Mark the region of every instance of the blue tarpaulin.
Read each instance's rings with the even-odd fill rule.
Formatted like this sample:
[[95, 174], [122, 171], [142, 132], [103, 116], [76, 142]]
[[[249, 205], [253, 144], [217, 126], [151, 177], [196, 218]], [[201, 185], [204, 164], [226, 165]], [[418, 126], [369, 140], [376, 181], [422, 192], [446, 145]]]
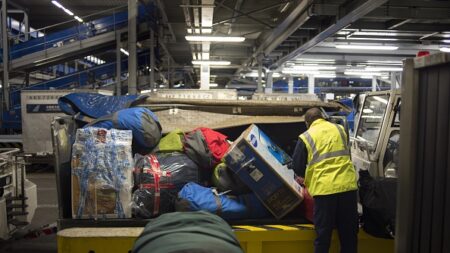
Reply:
[[138, 101], [146, 98], [147, 96], [130, 95], [122, 96], [110, 96], [94, 93], [72, 93], [62, 97], [58, 101], [59, 106], [63, 112], [69, 115], [74, 115], [80, 113], [84, 116], [96, 119], [104, 116], [109, 115], [122, 109], [129, 108]]

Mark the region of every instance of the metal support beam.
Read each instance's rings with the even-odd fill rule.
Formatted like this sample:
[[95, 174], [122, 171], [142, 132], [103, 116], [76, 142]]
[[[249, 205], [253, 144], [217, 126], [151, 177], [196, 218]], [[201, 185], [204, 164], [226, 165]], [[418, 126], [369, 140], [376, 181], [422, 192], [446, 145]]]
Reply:
[[[187, 28], [192, 28], [192, 22], [190, 12], [188, 8], [183, 8], [184, 18], [185, 16], [185, 21]], [[183, 0], [183, 3], [189, 3], [189, 0]]]
[[31, 73], [27, 72], [25, 74], [25, 85], [24, 83], [25, 87], [28, 87], [30, 84], [30, 74]]
[[137, 0], [128, 0], [128, 50], [129, 54], [128, 59], [128, 70], [129, 74], [128, 79], [128, 92], [131, 96], [137, 94], [137, 51], [136, 47], [137, 37]]
[[263, 75], [262, 71], [263, 67], [262, 62], [262, 58], [259, 58], [258, 61], [258, 80], [257, 91], [258, 93], [262, 93], [263, 92], [262, 81], [262, 75]]
[[294, 80], [293, 76], [289, 76], [288, 81], [288, 94], [293, 94]]
[[[428, 23], [430, 24], [422, 23], [414, 23], [414, 21], [410, 21], [412, 22], [404, 24], [401, 26], [396, 28], [395, 30], [403, 31], [416, 32], [426, 32], [443, 31], [448, 30], [448, 25], [443, 23], [442, 24], [436, 23]], [[384, 30], [388, 28], [385, 23], [379, 22], [369, 22], [361, 20], [359, 21], [351, 24], [350, 29], [367, 29], [380, 30]]]
[[367, 14], [381, 5], [387, 2], [389, 0], [368, 0], [363, 3], [351, 11], [339, 20], [334, 24], [329, 27], [301, 46], [279, 60], [274, 64], [270, 67], [279, 67], [284, 63], [306, 52], [318, 44], [336, 33]]
[[121, 46], [121, 34], [118, 30], [116, 33], [116, 86], [115, 88], [116, 92], [115, 92], [117, 96], [120, 96], [121, 94], [121, 87], [122, 89], [121, 82], [121, 50], [120, 52]]
[[[413, 0], [400, 6], [397, 1], [390, 1], [388, 5], [379, 6], [365, 15], [366, 18], [383, 20], [400, 19], [408, 19], [419, 20], [423, 19], [436, 20], [448, 20], [448, 14], [450, 7], [449, 1], [433, 1], [432, 6], [429, 1], [423, 1], [424, 3], [428, 3], [428, 6], [416, 6], [416, 4]], [[314, 15], [327, 16], [340, 16], [340, 5], [336, 3], [314, 3], [312, 7]]]
[[14, 8], [17, 9], [21, 10], [25, 12], [29, 12], [29, 9], [22, 6], [14, 2], [9, 2], [8, 4]]
[[200, 76], [201, 80], [200, 85], [200, 89], [209, 90], [210, 88], [210, 66], [205, 64], [200, 66]]
[[393, 90], [397, 89], [397, 82], [395, 72], [391, 72], [390, 75], [391, 73], [391, 90]]
[[[309, 18], [307, 11], [309, 5], [308, 1], [297, 1], [298, 3], [294, 9], [290, 13], [277, 27], [273, 29], [269, 35], [262, 39], [261, 43], [257, 50], [254, 53], [254, 54], [247, 59], [242, 66], [244, 67], [249, 65], [255, 57], [260, 54], [268, 55], [277, 47], [284, 41], [293, 33], [301, 27]], [[238, 73], [243, 69], [241, 68], [236, 72]]]
[[228, 34], [231, 34], [232, 32], [232, 25], [235, 23], [236, 19], [235, 17], [237, 16], [237, 11], [240, 11], [243, 1], [244, 0], [237, 0], [235, 4], [234, 10], [232, 16], [231, 22], [228, 32]]
[[157, 5], [161, 13], [163, 22], [168, 26], [171, 37], [173, 42], [176, 42], [176, 37], [171, 24], [169, 23], [168, 18], [166, 13], [165, 8], [163, 1], [159, 0], [156, 0]]
[[267, 79], [266, 83], [265, 92], [267, 94], [271, 94], [273, 91], [273, 72], [269, 72], [271, 71], [267, 72]]
[[150, 30], [150, 80], [149, 85], [150, 83], [150, 88], [153, 92], [156, 88], [155, 81], [155, 40], [154, 31], [152, 30]]
[[311, 74], [309, 75], [308, 76], [308, 94], [315, 94], [315, 76]]
[[170, 89], [173, 88], [172, 80], [171, 79], [172, 75], [171, 70], [171, 59], [172, 58], [168, 57], [167, 62], [167, 74], [168, 86]]
[[[9, 68], [8, 70], [9, 64], [9, 43], [7, 27], [7, 0], [2, 0], [1, 21], [2, 44], [3, 52], [3, 77], [2, 81], [3, 95], [3, 100], [2, 107], [7, 110], [9, 110], [9, 102], [10, 104], [9, 97]], [[2, 116], [4, 110], [2, 110]]]
[[376, 91], [377, 89], [377, 80], [376, 76], [373, 76], [372, 79], [372, 91]]

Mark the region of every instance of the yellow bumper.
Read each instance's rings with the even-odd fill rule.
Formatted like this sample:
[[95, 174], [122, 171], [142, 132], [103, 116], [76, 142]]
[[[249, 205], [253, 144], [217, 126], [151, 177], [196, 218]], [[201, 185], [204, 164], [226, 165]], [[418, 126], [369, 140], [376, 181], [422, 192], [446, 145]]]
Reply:
[[[315, 237], [315, 233], [312, 226], [306, 225], [292, 225], [288, 226], [278, 225], [268, 225], [264, 226], [234, 226], [235, 233], [240, 242], [245, 253], [297, 253], [299, 252], [308, 253], [313, 253], [313, 241]], [[100, 253], [121, 252], [128, 253], [132, 248], [134, 242], [144, 228], [71, 228], [59, 231], [57, 236], [58, 248], [58, 253], [67, 253], [90, 252]], [[394, 240], [390, 240], [375, 238], [360, 230], [358, 244], [359, 252], [370, 253], [394, 253]], [[334, 233], [330, 253], [337, 253], [339, 248], [338, 238], [336, 233]]]

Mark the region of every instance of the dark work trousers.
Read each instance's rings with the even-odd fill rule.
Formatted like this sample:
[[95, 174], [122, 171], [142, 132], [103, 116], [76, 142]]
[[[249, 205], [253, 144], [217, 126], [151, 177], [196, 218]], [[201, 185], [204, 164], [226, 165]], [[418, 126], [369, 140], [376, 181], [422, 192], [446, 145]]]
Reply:
[[315, 253], [328, 253], [331, 241], [332, 233], [333, 228], [337, 228], [340, 242], [340, 253], [357, 253], [358, 214], [357, 211], [357, 191], [351, 191], [336, 194], [317, 196], [314, 197], [314, 221], [317, 237], [314, 242], [315, 248]]

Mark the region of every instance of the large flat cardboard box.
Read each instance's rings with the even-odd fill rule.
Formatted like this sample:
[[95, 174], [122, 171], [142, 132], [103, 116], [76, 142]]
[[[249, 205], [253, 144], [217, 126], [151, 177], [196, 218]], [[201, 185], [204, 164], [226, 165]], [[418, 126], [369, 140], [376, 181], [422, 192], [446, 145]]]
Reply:
[[224, 157], [225, 162], [229, 168], [235, 172], [239, 177], [257, 196], [261, 201], [276, 218], [280, 219], [291, 211], [302, 202], [301, 187], [294, 179], [294, 172], [287, 167], [287, 163], [291, 161], [290, 157], [282, 150], [263, 132], [255, 125], [251, 125], [233, 144], [227, 153]]

